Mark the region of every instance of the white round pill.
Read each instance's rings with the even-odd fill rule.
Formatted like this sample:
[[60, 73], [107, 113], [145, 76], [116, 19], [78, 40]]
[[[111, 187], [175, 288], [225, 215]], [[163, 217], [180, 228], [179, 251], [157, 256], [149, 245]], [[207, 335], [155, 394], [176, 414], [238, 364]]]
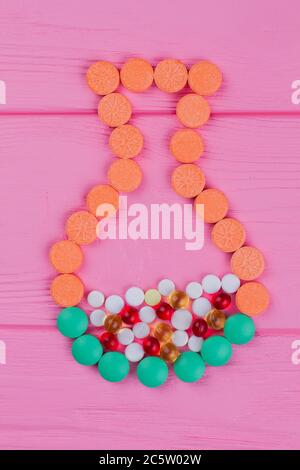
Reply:
[[159, 291], [161, 295], [166, 296], [170, 295], [175, 289], [175, 285], [173, 281], [168, 279], [164, 279], [160, 281], [158, 285], [158, 291]]
[[133, 342], [134, 338], [134, 335], [131, 329], [127, 328], [122, 328], [117, 334], [117, 336], [119, 343], [126, 346]]
[[229, 294], [234, 293], [239, 289], [240, 285], [240, 280], [236, 275], [232, 274], [227, 274], [222, 277], [221, 285], [224, 292], [229, 293]]
[[218, 276], [211, 274], [207, 274], [202, 280], [202, 285], [203, 289], [206, 293], [211, 294], [215, 293], [219, 291], [221, 287], [221, 281]]
[[106, 314], [105, 311], [104, 311], [100, 309], [95, 309], [97, 310], [93, 310], [90, 315], [90, 321], [92, 325], [98, 327], [103, 326]]
[[193, 335], [189, 338], [188, 343], [188, 347], [191, 351], [195, 352], [199, 352], [201, 350], [203, 342], [203, 338]]
[[139, 317], [141, 321], [147, 323], [151, 323], [155, 320], [156, 316], [156, 312], [155, 311], [152, 307], [148, 306], [143, 306], [139, 311]]
[[176, 309], [172, 316], [171, 321], [173, 327], [179, 330], [187, 330], [190, 326], [192, 322], [192, 315], [188, 310], [182, 309], [178, 309], [177, 311]]
[[186, 287], [186, 293], [191, 299], [195, 299], [200, 297], [202, 294], [203, 290], [202, 286], [199, 282], [193, 281], [194, 282], [190, 282]]
[[199, 317], [202, 317], [206, 315], [212, 308], [212, 306], [209, 300], [204, 297], [201, 297], [197, 299], [192, 303], [192, 310], [195, 315]]
[[150, 331], [150, 329], [147, 323], [141, 322], [137, 322], [133, 327], [133, 333], [135, 337], [140, 339], [144, 338], [149, 335]]
[[176, 347], [182, 347], [186, 345], [188, 341], [188, 335], [186, 331], [184, 331], [176, 330], [173, 334], [172, 339], [172, 341]]
[[131, 306], [136, 307], [140, 305], [144, 302], [144, 291], [140, 288], [135, 286], [130, 288], [126, 291], [125, 296], [126, 302]]
[[105, 302], [105, 307], [111, 314], [115, 314], [120, 313], [125, 304], [124, 300], [118, 295], [112, 295], [108, 297], [107, 298]]
[[130, 344], [125, 348], [125, 355], [129, 361], [133, 362], [137, 362], [141, 360], [143, 358], [144, 354], [144, 350], [142, 346], [138, 343], [134, 343], [134, 342]]
[[102, 292], [95, 290], [93, 290], [88, 294], [87, 299], [88, 304], [94, 308], [97, 308], [102, 306], [104, 302], [105, 298], [104, 294]]

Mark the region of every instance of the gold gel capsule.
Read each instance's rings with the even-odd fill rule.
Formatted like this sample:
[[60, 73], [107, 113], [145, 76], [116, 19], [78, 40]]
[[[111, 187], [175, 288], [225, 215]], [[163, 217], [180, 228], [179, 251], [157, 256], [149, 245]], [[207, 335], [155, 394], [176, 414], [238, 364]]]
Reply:
[[161, 342], [166, 342], [170, 341], [173, 333], [171, 326], [166, 323], [160, 322], [162, 323], [158, 323], [154, 331], [154, 336]]
[[109, 315], [105, 318], [104, 325], [105, 330], [110, 333], [117, 333], [120, 329], [122, 325], [122, 320], [120, 316], [112, 314], [113, 315]]
[[179, 290], [174, 290], [170, 295], [168, 299], [169, 304], [175, 309], [183, 309], [187, 307], [189, 303], [189, 299], [188, 295], [184, 292]]
[[171, 363], [175, 362], [178, 357], [180, 353], [176, 346], [172, 343], [166, 343], [161, 347], [160, 354], [161, 358], [165, 361]]
[[216, 330], [220, 330], [224, 328], [226, 318], [225, 314], [221, 311], [217, 309], [213, 309], [207, 314], [206, 319], [209, 328]]

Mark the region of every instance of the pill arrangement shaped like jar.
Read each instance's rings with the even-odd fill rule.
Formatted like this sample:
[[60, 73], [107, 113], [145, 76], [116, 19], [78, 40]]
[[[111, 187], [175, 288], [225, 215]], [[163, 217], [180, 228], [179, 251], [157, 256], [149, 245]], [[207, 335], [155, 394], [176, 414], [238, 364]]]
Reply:
[[[107, 171], [107, 180], [91, 188], [86, 197], [86, 209], [74, 212], [66, 221], [66, 239], [56, 241], [49, 253], [50, 262], [58, 274], [51, 283], [51, 293], [54, 301], [63, 308], [58, 315], [57, 327], [64, 336], [73, 339], [72, 354], [77, 363], [88, 366], [97, 365], [100, 374], [106, 381], [120, 382], [128, 375], [131, 364], [137, 363], [136, 373], [140, 382], [151, 388], [162, 385], [167, 379], [170, 366], [179, 379], [186, 382], [195, 382], [203, 377], [206, 366], [226, 365], [232, 356], [232, 344], [245, 344], [253, 338], [255, 331], [253, 317], [264, 311], [269, 305], [269, 294], [265, 286], [256, 279], [264, 272], [265, 260], [260, 250], [246, 244], [246, 231], [242, 223], [230, 216], [229, 202], [223, 191], [208, 186], [204, 173], [197, 163], [205, 151], [204, 141], [197, 129], [206, 124], [211, 114], [211, 107], [207, 98], [218, 90], [222, 82], [222, 75], [217, 66], [207, 61], [200, 61], [187, 68], [181, 61], [169, 58], [161, 61], [154, 67], [143, 58], [131, 58], [123, 64], [120, 71], [111, 62], [101, 61], [91, 65], [87, 72], [87, 83], [93, 92], [101, 97], [98, 107], [98, 118], [110, 128], [109, 147], [115, 158]], [[191, 280], [185, 288], [178, 288], [173, 280], [164, 279], [145, 290], [138, 286], [129, 287], [123, 295], [106, 295], [96, 288], [86, 296], [83, 282], [75, 273], [82, 265], [84, 257], [81, 247], [92, 243], [97, 239], [100, 221], [118, 210], [120, 193], [132, 192], [139, 187], [143, 179], [142, 167], [137, 162], [144, 147], [144, 137], [140, 130], [130, 122], [133, 112], [131, 101], [119, 91], [121, 85], [132, 92], [141, 93], [156, 85], [162, 92], [174, 94], [182, 92], [175, 109], [178, 121], [183, 127], [171, 135], [169, 147], [170, 153], [179, 165], [171, 173], [170, 184], [175, 192], [193, 203], [197, 215], [212, 226], [211, 235], [214, 245], [229, 256], [230, 272], [221, 277], [208, 273], [200, 279]], [[189, 91], [181, 95], [188, 86]]]

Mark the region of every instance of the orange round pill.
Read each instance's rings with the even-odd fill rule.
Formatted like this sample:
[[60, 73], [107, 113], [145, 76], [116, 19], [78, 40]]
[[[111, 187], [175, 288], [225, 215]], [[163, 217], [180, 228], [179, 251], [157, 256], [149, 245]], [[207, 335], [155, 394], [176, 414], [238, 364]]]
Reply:
[[182, 164], [173, 171], [171, 180], [172, 186], [176, 193], [184, 197], [188, 198], [192, 198], [198, 195], [203, 189], [205, 185], [205, 175], [199, 167], [194, 164]]
[[170, 146], [170, 150], [175, 159], [183, 163], [191, 163], [195, 161], [202, 155], [204, 148], [204, 144], [202, 139], [200, 135], [195, 131], [191, 129], [181, 129], [174, 133], [171, 139]]
[[55, 243], [50, 249], [49, 258], [52, 265], [58, 272], [63, 273], [71, 273], [77, 270], [81, 265], [83, 261], [83, 254], [81, 249], [78, 245], [71, 241], [67, 240], [63, 240]]
[[112, 163], [108, 171], [108, 178], [111, 185], [117, 190], [121, 192], [129, 192], [133, 191], [140, 185], [142, 178], [142, 173], [140, 168], [138, 164], [134, 160], [128, 159], [120, 159]]
[[261, 252], [256, 248], [248, 246], [243, 246], [234, 253], [231, 258], [231, 266], [232, 272], [238, 276], [242, 280], [250, 281], [255, 279], [261, 275], [264, 269], [265, 263], [264, 258]]
[[[94, 187], [90, 190], [86, 198], [87, 207], [92, 214], [99, 217], [104, 217], [108, 215], [112, 215], [118, 209], [119, 205], [119, 194], [113, 187], [109, 185], [102, 184]], [[104, 207], [107, 205], [114, 206], [112, 207]]]
[[154, 73], [154, 80], [157, 87], [162, 91], [170, 93], [174, 93], [179, 91], [185, 87], [187, 80], [188, 75], [187, 70], [185, 66], [181, 61], [174, 59], [166, 59], [161, 61], [156, 65]]
[[242, 224], [236, 220], [232, 218], [225, 218], [216, 223], [217, 224], [213, 227], [212, 234], [212, 239], [216, 246], [221, 250], [225, 252], [233, 252], [240, 248], [244, 244], [246, 236], [245, 230]]
[[197, 206], [201, 204], [204, 206], [203, 217], [204, 221], [208, 223], [215, 223], [219, 221], [225, 217], [227, 213], [229, 208], [229, 204], [227, 199], [224, 193], [216, 189], [206, 189], [199, 194], [195, 200], [195, 204], [196, 212], [202, 217], [202, 207], [197, 210]]
[[222, 76], [221, 72], [218, 67], [214, 64], [210, 62], [206, 61], [202, 61], [193, 65], [189, 71], [188, 78], [188, 82], [191, 89], [196, 93], [200, 95], [211, 95], [217, 91], [221, 85], [222, 81]]
[[86, 211], [80, 211], [72, 214], [68, 219], [66, 225], [66, 231], [68, 239], [80, 245], [86, 245], [92, 243], [96, 238], [96, 231], [98, 222], [96, 217], [90, 213]]
[[209, 104], [203, 97], [196, 94], [187, 94], [180, 99], [177, 104], [176, 111], [177, 116], [180, 122], [185, 126], [191, 128], [196, 128], [201, 126], [207, 122], [210, 116], [210, 108]]
[[100, 101], [98, 107], [98, 115], [101, 121], [111, 127], [116, 127], [120, 126], [124, 124], [130, 119], [132, 112], [132, 107], [130, 101], [123, 95], [119, 93], [112, 93], [103, 97]]
[[113, 92], [118, 88], [120, 79], [118, 69], [112, 64], [106, 61], [100, 61], [91, 65], [88, 70], [86, 76], [88, 85], [96, 94], [101, 95], [106, 95]]
[[69, 307], [74, 306], [79, 304], [83, 297], [84, 293], [84, 286], [82, 282], [78, 277], [73, 274], [60, 274], [52, 280], [51, 289], [51, 294], [55, 302], [59, 305], [63, 307]]
[[152, 85], [153, 81], [153, 69], [151, 64], [145, 60], [140, 58], [130, 58], [122, 67], [120, 73], [121, 81], [124, 87], [133, 92], [141, 92], [145, 91]]
[[244, 284], [239, 288], [236, 294], [236, 304], [239, 311], [250, 316], [254, 316], [259, 314], [267, 308], [269, 304], [269, 293], [265, 286], [258, 282], [252, 281]]
[[137, 156], [142, 150], [144, 141], [143, 136], [140, 130], [136, 127], [130, 124], [125, 124], [114, 129], [111, 134], [109, 140], [109, 144], [110, 148], [115, 156], [122, 158], [132, 158]]

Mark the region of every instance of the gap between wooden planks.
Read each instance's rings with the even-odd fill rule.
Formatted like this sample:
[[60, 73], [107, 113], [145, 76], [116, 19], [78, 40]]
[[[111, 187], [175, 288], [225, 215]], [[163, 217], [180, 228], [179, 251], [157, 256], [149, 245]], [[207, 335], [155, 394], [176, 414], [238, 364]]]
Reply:
[[[0, 117], [7, 117], [38, 116], [42, 117], [43, 116], [47, 117], [56, 116], [97, 116], [97, 110], [70, 110], [56, 109], [49, 111], [40, 109], [24, 110], [17, 110], [13, 109], [5, 111], [7, 110], [1, 110]], [[288, 111], [272, 110], [240, 111], [236, 110], [228, 111], [212, 111], [211, 117], [231, 118], [236, 117], [251, 117], [255, 118], [264, 117], [300, 117], [300, 109], [298, 109]], [[145, 109], [134, 110], [134, 116], [169, 116], [177, 114], [175, 108], [167, 110], [153, 111]]]

